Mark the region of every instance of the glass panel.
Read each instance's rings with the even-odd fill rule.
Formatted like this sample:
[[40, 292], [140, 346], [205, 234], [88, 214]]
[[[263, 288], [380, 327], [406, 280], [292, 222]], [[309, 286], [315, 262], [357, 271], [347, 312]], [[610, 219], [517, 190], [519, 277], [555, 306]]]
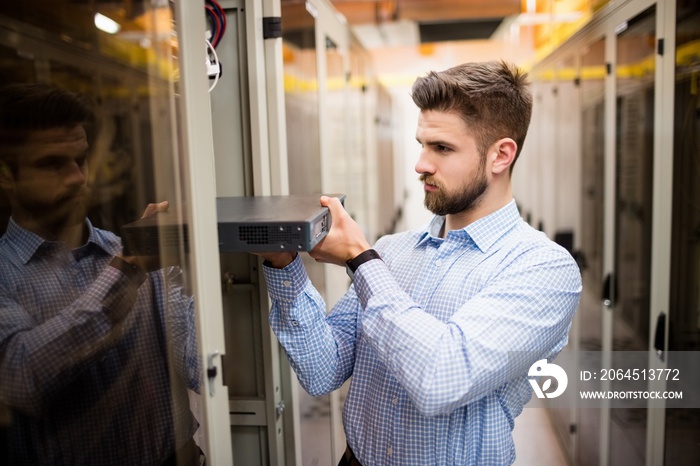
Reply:
[[[3, 2], [0, 6], [0, 14], [5, 19], [18, 21], [14, 25], [23, 24], [38, 28], [38, 30], [49, 33], [56, 38], [84, 47], [91, 48], [95, 46], [96, 37], [98, 33], [93, 22], [94, 11], [86, 6], [81, 6], [71, 1], [57, 1], [47, 2], [43, 0], [26, 0], [22, 2]], [[122, 7], [124, 15], [126, 11], [118, 2], [114, 2], [112, 7], [114, 11]], [[133, 2], [135, 8], [143, 8], [142, 2]]]
[[[700, 56], [697, 51], [700, 44], [700, 6], [696, 1], [686, 0], [677, 2], [676, 63], [674, 133], [674, 145], [673, 219], [671, 291], [669, 338], [668, 351], [700, 351], [700, 215], [700, 114], [698, 110], [700, 106]], [[697, 464], [700, 453], [700, 409], [667, 409], [665, 426], [666, 432], [665, 465], [682, 466]]]
[[[581, 256], [579, 262], [581, 266], [583, 285], [579, 314], [580, 350], [585, 352], [590, 351], [602, 351], [602, 317], [601, 296], [603, 247], [604, 173], [604, 164], [605, 120], [604, 116], [605, 98], [605, 38], [600, 38], [581, 52], [579, 73], [580, 85], [581, 117], [582, 185]], [[579, 466], [591, 466], [599, 464], [600, 409], [580, 409], [578, 413], [579, 417], [577, 458]]]
[[[579, 102], [575, 56], [568, 56], [557, 63], [555, 67], [554, 107], [556, 124], [554, 137], [556, 150], [551, 153], [557, 155], [546, 165], [551, 165], [556, 175], [552, 176], [554, 183], [553, 189], [555, 193], [553, 209], [555, 214], [552, 226], [553, 234], [552, 239], [573, 254], [574, 250], [574, 233], [577, 223], [576, 212], [577, 214], [578, 191], [573, 189], [578, 183], [578, 149], [571, 145], [578, 140], [580, 129], [578, 108]], [[573, 422], [573, 399], [570, 391], [562, 395], [572, 401], [550, 409], [551, 419], [566, 452], [573, 451], [571, 426]], [[563, 348], [561, 357], [566, 358], [574, 346], [570, 344]]]
[[[616, 101], [616, 222], [615, 266], [616, 280], [613, 315], [613, 351], [647, 351], [649, 339], [649, 300], [652, 204], [654, 94], [655, 32], [656, 13], [653, 7], [626, 23], [626, 29], [618, 33], [616, 50], [617, 64], [615, 74], [617, 90]], [[647, 410], [642, 408], [628, 409], [611, 409], [610, 464], [643, 465], [645, 461]], [[613, 358], [613, 367], [625, 368], [619, 364]], [[622, 389], [613, 382], [613, 390]]]
[[[180, 168], [185, 165], [177, 144], [176, 85], [175, 61], [179, 50], [169, 3], [144, 1], [87, 2], [35, 0], [5, 3], [0, 7], [0, 49], [3, 70], [1, 84], [14, 84], [3, 88], [0, 107], [0, 185], [10, 207], [0, 223], [8, 226], [0, 246], [0, 401], [0, 464], [161, 464], [170, 459], [184, 465], [199, 464], [199, 447], [206, 440], [198, 421], [203, 419], [197, 392], [201, 381], [189, 263], [182, 240], [162, 250], [159, 243], [128, 243], [129, 251], [122, 249], [122, 227], [144, 215], [148, 202], [169, 201], [169, 212], [154, 215], [182, 218], [188, 194]], [[117, 30], [106, 32], [107, 26], [97, 27], [96, 12], [112, 19]]]

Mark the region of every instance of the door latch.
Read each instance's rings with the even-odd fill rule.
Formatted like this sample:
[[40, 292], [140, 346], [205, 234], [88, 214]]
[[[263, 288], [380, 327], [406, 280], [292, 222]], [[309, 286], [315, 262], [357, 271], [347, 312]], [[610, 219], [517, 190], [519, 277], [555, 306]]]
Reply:
[[214, 382], [218, 372], [217, 367], [215, 364], [214, 359], [220, 354], [218, 350], [215, 350], [207, 356], [207, 376], [209, 384], [209, 393], [212, 398], [215, 392], [215, 386]]

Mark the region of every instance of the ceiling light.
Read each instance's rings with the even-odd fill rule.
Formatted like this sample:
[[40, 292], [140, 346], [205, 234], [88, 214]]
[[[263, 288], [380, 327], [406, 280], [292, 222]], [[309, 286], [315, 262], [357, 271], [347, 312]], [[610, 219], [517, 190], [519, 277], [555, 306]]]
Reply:
[[517, 16], [515, 23], [522, 26], [536, 25], [560, 23], [571, 23], [583, 18], [583, 12], [563, 12], [561, 13], [523, 13]]
[[94, 22], [96, 27], [101, 30], [107, 33], [112, 34], [116, 34], [121, 28], [119, 24], [110, 18], [106, 16], [99, 13], [96, 13], [94, 17]]

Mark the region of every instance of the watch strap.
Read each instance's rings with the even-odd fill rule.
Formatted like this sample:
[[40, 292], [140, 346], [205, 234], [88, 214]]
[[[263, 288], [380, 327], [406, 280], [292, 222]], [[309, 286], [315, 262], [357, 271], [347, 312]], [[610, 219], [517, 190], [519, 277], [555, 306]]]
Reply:
[[377, 259], [381, 260], [381, 257], [377, 251], [373, 249], [369, 249], [359, 254], [359, 255], [354, 258], [347, 261], [346, 264], [346, 270], [351, 279], [354, 279], [354, 274], [359, 266], [371, 260]]
[[119, 270], [127, 276], [131, 280], [136, 281], [139, 285], [145, 280], [146, 276], [145, 271], [140, 267], [136, 265], [130, 263], [118, 256], [114, 256], [110, 262], [109, 265]]

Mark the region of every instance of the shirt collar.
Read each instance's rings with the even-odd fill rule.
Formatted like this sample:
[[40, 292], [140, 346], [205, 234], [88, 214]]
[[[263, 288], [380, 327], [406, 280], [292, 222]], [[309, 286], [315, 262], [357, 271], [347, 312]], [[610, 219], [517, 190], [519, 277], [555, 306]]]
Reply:
[[[453, 236], [457, 238], [471, 239], [474, 243], [482, 252], [486, 252], [495, 242], [514, 226], [516, 222], [520, 219], [520, 215], [515, 200], [511, 200], [508, 204], [494, 212], [474, 222], [459, 230], [449, 232], [448, 237]], [[434, 216], [430, 223], [420, 236], [417, 243], [417, 247], [431, 239], [441, 241], [445, 241], [439, 236], [445, 222], [445, 216]]]
[[[20, 226], [10, 218], [5, 235], [5, 239], [13, 245], [18, 255], [24, 264], [29, 262], [43, 244], [52, 242], [44, 239], [32, 232]], [[107, 238], [86, 219], [85, 221], [88, 229], [88, 238], [86, 245], [93, 244], [109, 254], [116, 255], [119, 251], [119, 247]]]

